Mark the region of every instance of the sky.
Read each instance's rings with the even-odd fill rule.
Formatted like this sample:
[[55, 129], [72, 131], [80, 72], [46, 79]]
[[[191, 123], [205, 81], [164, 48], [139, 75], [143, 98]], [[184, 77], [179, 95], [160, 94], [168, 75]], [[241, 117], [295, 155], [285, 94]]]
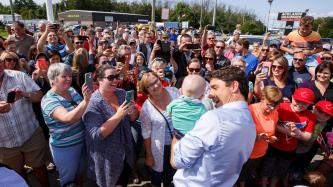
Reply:
[[[284, 22], [276, 21], [278, 12], [300, 12], [309, 9], [308, 15], [312, 15], [316, 18], [318, 17], [333, 16], [333, 0], [273, 0], [270, 17], [270, 23], [269, 21], [270, 28], [272, 25], [277, 26], [284, 25]], [[267, 17], [269, 8], [269, 4], [267, 0], [217, 0], [218, 5], [224, 4], [233, 6], [241, 9], [245, 9], [256, 14], [261, 21], [267, 22]], [[200, 3], [201, 0], [155, 0], [161, 2], [168, 1], [172, 3], [176, 3], [180, 1], [189, 2], [196, 2]], [[37, 4], [41, 4], [47, 0], [34, 0]], [[9, 4], [9, 0], [0, 0], [0, 2], [5, 4]], [[210, 5], [213, 6], [215, 0], [202, 0], [205, 1], [209, 1]], [[53, 3], [59, 2], [61, 0], [53, 0]], [[145, 1], [149, 2], [152, 0], [147, 0]], [[125, 0], [128, 1], [135, 1], [133, 0]]]

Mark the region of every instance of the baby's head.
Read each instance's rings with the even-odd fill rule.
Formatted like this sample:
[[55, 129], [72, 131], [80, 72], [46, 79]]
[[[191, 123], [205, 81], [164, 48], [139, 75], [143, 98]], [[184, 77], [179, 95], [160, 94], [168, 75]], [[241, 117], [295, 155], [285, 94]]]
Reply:
[[206, 85], [205, 79], [198, 75], [189, 75], [184, 78], [181, 90], [182, 95], [189, 97], [193, 97], [199, 99], [201, 99], [203, 96], [205, 91]]

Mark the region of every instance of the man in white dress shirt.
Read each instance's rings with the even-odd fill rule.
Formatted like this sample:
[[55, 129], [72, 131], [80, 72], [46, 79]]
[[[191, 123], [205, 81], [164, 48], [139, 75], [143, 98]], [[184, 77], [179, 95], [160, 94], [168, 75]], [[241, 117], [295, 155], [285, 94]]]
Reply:
[[236, 183], [243, 164], [248, 160], [254, 144], [256, 136], [256, 130], [246, 101], [248, 92], [248, 84], [243, 71], [237, 67], [229, 66], [213, 72], [210, 84], [210, 96], [216, 104], [216, 109], [207, 112], [198, 120], [193, 130], [186, 134], [178, 143], [174, 137], [171, 155], [171, 163], [173, 167], [178, 169], [174, 177], [174, 182], [175, 186], [188, 187], [197, 187], [201, 186], [210, 187], [231, 187]]

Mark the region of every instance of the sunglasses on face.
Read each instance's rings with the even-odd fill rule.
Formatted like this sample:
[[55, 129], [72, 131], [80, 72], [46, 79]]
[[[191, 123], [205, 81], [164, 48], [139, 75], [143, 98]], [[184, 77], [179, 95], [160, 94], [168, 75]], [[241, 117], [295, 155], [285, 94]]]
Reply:
[[85, 42], [81, 41], [79, 41], [75, 42], [76, 45], [83, 44]]
[[210, 61], [214, 60], [214, 58], [206, 57], [203, 58], [206, 60], [212, 60]]
[[10, 62], [18, 62], [18, 59], [12, 58], [5, 58], [5, 61]]
[[192, 72], [196, 72], [196, 73], [200, 72], [201, 69], [199, 68], [188, 68], [188, 69], [192, 74]]
[[224, 49], [224, 46], [216, 46], [214, 47]]
[[303, 62], [305, 60], [303, 59], [297, 58], [293, 58], [294, 62], [295, 61]]
[[106, 77], [102, 77], [105, 78], [109, 81], [119, 80], [119, 74], [115, 74], [117, 75], [110, 75]]
[[331, 61], [333, 59], [330, 57], [322, 57], [321, 60], [324, 61]]
[[275, 109], [278, 105], [279, 104], [273, 103], [268, 103], [265, 105], [271, 109]]
[[269, 49], [262, 49], [261, 51], [265, 52], [269, 52]]
[[274, 69], [283, 70], [284, 69], [283, 66], [276, 65], [272, 65], [271, 68]]

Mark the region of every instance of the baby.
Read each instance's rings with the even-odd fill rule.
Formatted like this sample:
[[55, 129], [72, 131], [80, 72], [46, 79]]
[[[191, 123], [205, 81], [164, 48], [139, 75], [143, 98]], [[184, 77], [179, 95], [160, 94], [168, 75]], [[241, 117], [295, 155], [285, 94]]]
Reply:
[[201, 99], [204, 95], [206, 84], [205, 80], [201, 76], [197, 75], [188, 75], [184, 80], [180, 91], [182, 95], [177, 99], [171, 102], [167, 107], [167, 111], [171, 116], [172, 122], [175, 129], [174, 134], [177, 139], [181, 138], [188, 132], [193, 129], [196, 122], [203, 114], [207, 111], [204, 105], [202, 104]]

